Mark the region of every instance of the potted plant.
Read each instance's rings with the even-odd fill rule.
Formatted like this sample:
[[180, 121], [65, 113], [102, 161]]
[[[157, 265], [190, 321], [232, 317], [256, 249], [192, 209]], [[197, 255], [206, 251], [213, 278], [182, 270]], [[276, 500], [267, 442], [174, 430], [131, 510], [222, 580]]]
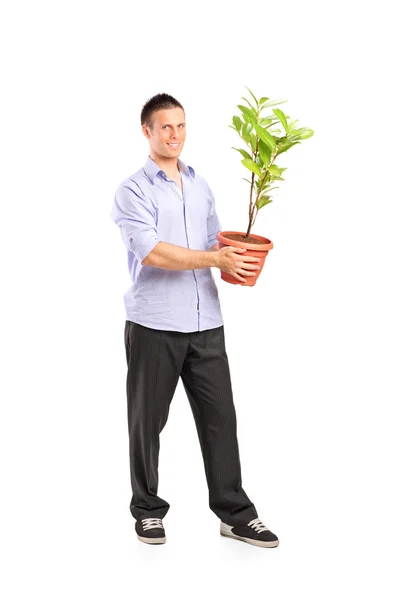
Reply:
[[[218, 232], [217, 237], [219, 247], [230, 246], [246, 248], [244, 254], [261, 258], [257, 265], [260, 267], [255, 276], [247, 277], [246, 282], [239, 285], [254, 286], [264, 266], [265, 259], [273, 245], [272, 241], [262, 236], [250, 233], [260, 209], [272, 202], [271, 193], [277, 186], [272, 187], [275, 182], [284, 180], [282, 174], [287, 168], [279, 167], [275, 162], [278, 156], [303, 140], [312, 136], [314, 132], [310, 128], [296, 126], [298, 120], [293, 120], [280, 109], [272, 108], [272, 114], [261, 114], [265, 109], [281, 104], [287, 101], [273, 101], [266, 97], [262, 97], [258, 100], [249, 88], [245, 86], [251, 94], [251, 103], [247, 98], [241, 97], [248, 105], [237, 105], [241, 112], [241, 116], [233, 115], [233, 125], [228, 126], [237, 132], [247, 149], [235, 148], [243, 157], [241, 161], [245, 168], [251, 172], [251, 180], [244, 178], [250, 185], [249, 223], [246, 232], [226, 231]], [[228, 283], [238, 284], [238, 280], [228, 273], [221, 271], [221, 278]], [[277, 127], [283, 127], [284, 133]]]

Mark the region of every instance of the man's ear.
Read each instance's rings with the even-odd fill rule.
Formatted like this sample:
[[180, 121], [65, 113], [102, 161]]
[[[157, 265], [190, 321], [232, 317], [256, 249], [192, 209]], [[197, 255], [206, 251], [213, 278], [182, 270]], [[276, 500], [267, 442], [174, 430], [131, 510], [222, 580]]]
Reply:
[[149, 139], [151, 136], [149, 129], [144, 123], [142, 126], [142, 131], [146, 138]]

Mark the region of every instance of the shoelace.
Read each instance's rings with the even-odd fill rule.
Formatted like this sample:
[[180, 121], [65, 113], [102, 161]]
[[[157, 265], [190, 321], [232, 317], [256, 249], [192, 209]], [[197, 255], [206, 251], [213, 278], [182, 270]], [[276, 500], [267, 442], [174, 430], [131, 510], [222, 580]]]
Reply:
[[248, 523], [248, 527], [249, 526], [253, 528], [259, 533], [262, 531], [269, 531], [269, 530], [262, 522], [259, 518], [256, 518]]
[[142, 519], [141, 521], [143, 525], [143, 529], [146, 530], [153, 528], [163, 528], [162, 520], [159, 518], [145, 518], [147, 519]]

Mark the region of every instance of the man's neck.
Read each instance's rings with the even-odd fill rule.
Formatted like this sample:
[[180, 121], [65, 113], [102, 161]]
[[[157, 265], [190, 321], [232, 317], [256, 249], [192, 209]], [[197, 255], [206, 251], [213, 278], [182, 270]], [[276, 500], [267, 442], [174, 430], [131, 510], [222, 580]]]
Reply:
[[150, 153], [150, 158], [166, 173], [167, 177], [171, 179], [175, 179], [179, 178], [180, 174], [178, 163], [178, 158], [173, 158], [169, 159], [167, 158], [155, 156]]

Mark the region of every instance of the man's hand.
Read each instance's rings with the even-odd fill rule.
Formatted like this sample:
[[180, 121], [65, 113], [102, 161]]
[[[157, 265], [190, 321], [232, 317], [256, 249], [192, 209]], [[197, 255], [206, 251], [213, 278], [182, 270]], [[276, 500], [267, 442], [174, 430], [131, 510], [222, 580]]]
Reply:
[[216, 266], [221, 270], [228, 273], [241, 282], [246, 282], [246, 279], [242, 276], [256, 276], [254, 271], [260, 269], [259, 265], [254, 265], [249, 263], [259, 262], [259, 258], [251, 256], [241, 256], [247, 250], [244, 248], [238, 248], [230, 246], [226, 246], [217, 251], [216, 262]]

